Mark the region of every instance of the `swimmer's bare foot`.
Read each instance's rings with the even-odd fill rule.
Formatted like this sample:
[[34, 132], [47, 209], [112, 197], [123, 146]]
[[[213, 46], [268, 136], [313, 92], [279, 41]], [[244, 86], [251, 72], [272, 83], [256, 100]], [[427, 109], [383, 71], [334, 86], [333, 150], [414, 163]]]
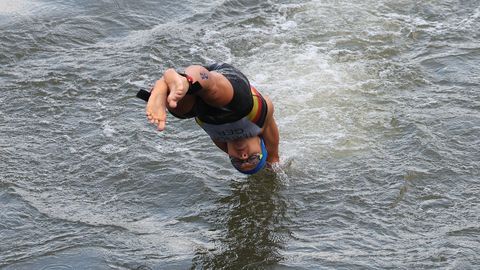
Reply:
[[164, 78], [169, 90], [169, 93], [167, 98], [168, 106], [173, 109], [177, 107], [177, 103], [185, 96], [189, 88], [189, 84], [186, 78], [180, 75], [173, 69], [167, 69], [164, 74]]
[[156, 82], [154, 87], [152, 91], [148, 102], [146, 108], [146, 114], [149, 121], [157, 126], [158, 130], [162, 131], [165, 129], [166, 117], [166, 101], [168, 89], [167, 85], [163, 79], [163, 78]]

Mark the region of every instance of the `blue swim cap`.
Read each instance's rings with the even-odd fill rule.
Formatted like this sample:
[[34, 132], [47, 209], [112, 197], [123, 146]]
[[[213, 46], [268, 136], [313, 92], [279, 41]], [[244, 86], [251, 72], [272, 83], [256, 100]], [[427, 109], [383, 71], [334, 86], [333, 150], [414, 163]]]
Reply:
[[258, 172], [264, 168], [267, 162], [266, 161], [268, 154], [264, 141], [262, 137], [260, 137], [261, 149], [262, 153], [262, 157], [260, 161], [258, 163], [256, 167], [250, 170], [244, 171], [234, 166], [238, 171], [244, 174], [250, 174], [248, 175], [254, 174]]

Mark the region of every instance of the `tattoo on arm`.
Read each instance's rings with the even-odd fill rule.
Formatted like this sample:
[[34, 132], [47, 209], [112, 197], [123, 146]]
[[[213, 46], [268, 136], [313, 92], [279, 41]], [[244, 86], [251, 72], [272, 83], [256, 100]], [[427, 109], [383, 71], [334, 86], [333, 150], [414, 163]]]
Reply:
[[200, 75], [203, 80], [209, 79], [208, 78], [208, 74], [206, 73], [200, 72]]

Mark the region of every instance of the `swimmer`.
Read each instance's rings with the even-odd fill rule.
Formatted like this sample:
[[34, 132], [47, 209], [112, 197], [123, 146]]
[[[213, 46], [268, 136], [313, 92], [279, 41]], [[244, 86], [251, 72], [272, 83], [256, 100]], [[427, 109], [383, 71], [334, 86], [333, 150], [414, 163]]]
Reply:
[[180, 73], [171, 68], [165, 71], [162, 77], [155, 84], [151, 92], [142, 97], [140, 91], [138, 96], [148, 101], [146, 108], [146, 114], [149, 121], [161, 131], [165, 130], [167, 109], [174, 116], [181, 119], [194, 118], [196, 122], [210, 137], [215, 145], [229, 155], [232, 165], [240, 172], [246, 174], [254, 174], [266, 167], [270, 168], [279, 162], [279, 132], [273, 115], [274, 111], [274, 106], [268, 97], [260, 93], [239, 70], [229, 64], [219, 63], [208, 66], [192, 65], [186, 68], [184, 73]]

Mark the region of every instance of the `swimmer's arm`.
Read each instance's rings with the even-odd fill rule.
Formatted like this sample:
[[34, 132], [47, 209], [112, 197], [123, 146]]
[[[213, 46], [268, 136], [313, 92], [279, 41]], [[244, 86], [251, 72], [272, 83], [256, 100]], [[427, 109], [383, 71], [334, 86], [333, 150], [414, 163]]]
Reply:
[[278, 128], [276, 124], [274, 119], [272, 119], [269, 124], [265, 127], [263, 134], [263, 136], [268, 153], [267, 162], [271, 165], [274, 163], [278, 163], [279, 161], [279, 135]]
[[268, 97], [264, 96], [265, 100], [267, 101], [268, 111], [267, 118], [262, 133], [268, 153], [267, 161], [269, 165], [279, 162], [279, 133], [277, 125], [273, 116], [274, 111], [274, 107], [272, 102], [270, 101]]

